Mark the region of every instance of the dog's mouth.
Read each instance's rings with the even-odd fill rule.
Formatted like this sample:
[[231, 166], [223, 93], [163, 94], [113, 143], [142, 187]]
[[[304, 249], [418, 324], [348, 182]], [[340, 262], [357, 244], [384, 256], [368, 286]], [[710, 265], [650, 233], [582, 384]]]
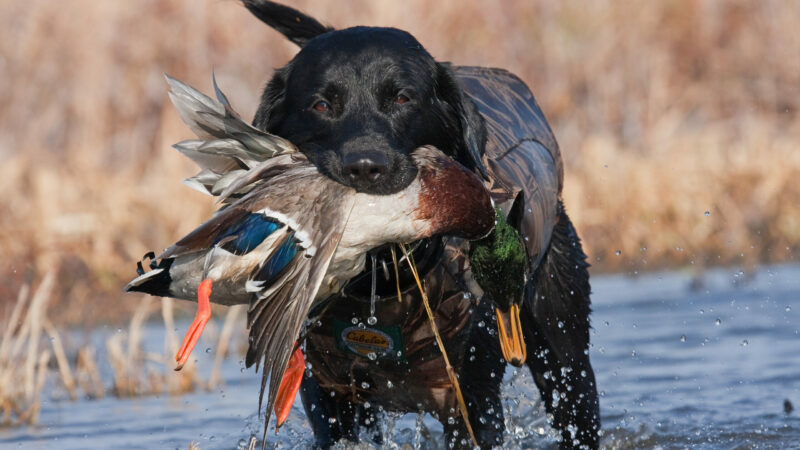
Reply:
[[390, 195], [404, 190], [416, 178], [417, 168], [411, 157], [400, 153], [375, 150], [366, 150], [349, 152], [341, 156], [336, 152], [331, 150], [309, 149], [300, 149], [312, 161], [321, 173], [339, 183], [352, 188], [358, 192], [374, 195]]

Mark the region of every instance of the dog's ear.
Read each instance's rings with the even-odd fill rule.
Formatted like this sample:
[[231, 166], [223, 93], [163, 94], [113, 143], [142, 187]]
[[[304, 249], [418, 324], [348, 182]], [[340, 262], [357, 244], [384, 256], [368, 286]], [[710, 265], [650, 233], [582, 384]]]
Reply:
[[272, 78], [267, 85], [262, 94], [261, 100], [252, 123], [254, 127], [266, 131], [271, 131], [279, 124], [281, 116], [283, 117], [286, 88], [286, 82], [290, 68], [290, 64], [284, 67], [276, 70]]
[[262, 0], [242, 0], [242, 2], [249, 11], [259, 19], [285, 36], [291, 41], [301, 47], [305, 45], [311, 39], [319, 35], [333, 30], [333, 28], [325, 26], [313, 18], [304, 14], [297, 10], [274, 2]]
[[464, 165], [469, 165], [471, 169], [476, 170], [487, 180], [488, 174], [482, 160], [483, 153], [487, 138], [487, 133], [484, 121], [473, 102], [462, 90], [458, 84], [454, 74], [447, 63], [437, 63], [437, 94], [458, 118], [458, 126], [460, 127], [461, 141], [457, 149], [457, 157]]

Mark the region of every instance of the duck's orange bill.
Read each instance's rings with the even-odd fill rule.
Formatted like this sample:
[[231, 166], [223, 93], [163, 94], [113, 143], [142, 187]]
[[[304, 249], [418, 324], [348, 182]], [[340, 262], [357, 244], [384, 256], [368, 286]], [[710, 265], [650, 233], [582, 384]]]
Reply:
[[519, 307], [516, 303], [510, 307], [508, 312], [504, 312], [496, 308], [497, 325], [500, 344], [504, 359], [511, 364], [520, 368], [526, 359], [526, 345], [524, 341], [519, 313]]
[[289, 364], [284, 374], [277, 394], [275, 408], [275, 413], [277, 421], [276, 428], [276, 434], [288, 416], [297, 393], [300, 387], [305, 368], [305, 363], [302, 351], [296, 343], [296, 347], [289, 361]]
[[177, 365], [174, 370], [178, 371], [182, 369], [185, 363], [187, 362], [192, 350], [197, 343], [211, 315], [210, 298], [212, 290], [212, 279], [205, 279], [199, 285], [197, 290], [198, 302], [198, 309], [194, 320], [188, 330], [181, 346], [176, 356]]

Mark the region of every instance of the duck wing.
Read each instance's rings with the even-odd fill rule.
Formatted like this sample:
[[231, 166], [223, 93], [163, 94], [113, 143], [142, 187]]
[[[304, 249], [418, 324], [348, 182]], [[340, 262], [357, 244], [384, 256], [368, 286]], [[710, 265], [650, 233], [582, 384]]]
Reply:
[[[317, 174], [318, 183], [306, 186], [298, 196], [296, 191], [288, 191], [286, 196], [294, 198], [293, 208], [284, 207], [282, 211], [287, 217], [287, 222], [292, 222], [292, 211], [305, 220], [287, 242], [294, 242], [278, 253], [292, 260], [282, 269], [274, 270], [282, 264], [273, 264], [272, 259], [264, 262], [248, 281], [248, 288], [253, 294], [248, 313], [248, 323], [250, 331], [248, 351], [246, 357], [246, 366], [256, 365], [257, 369], [263, 364], [259, 404], [261, 410], [265, 390], [267, 394], [265, 419], [267, 423], [273, 410], [279, 386], [300, 331], [320, 288], [334, 254], [339, 244], [355, 200], [354, 191]], [[303, 249], [301, 256], [298, 247]]]
[[[215, 196], [225, 190], [235, 179], [276, 155], [287, 153], [296, 153], [297, 149], [291, 142], [253, 127], [244, 121], [233, 109], [213, 77], [213, 84], [216, 95], [215, 100], [182, 82], [167, 75], [166, 79], [170, 88], [169, 95], [181, 118], [190, 127], [199, 139], [184, 140], [172, 146], [201, 167], [201, 172], [185, 180], [187, 185], [201, 192]], [[240, 191], [232, 193], [241, 196], [254, 186], [240, 186]]]

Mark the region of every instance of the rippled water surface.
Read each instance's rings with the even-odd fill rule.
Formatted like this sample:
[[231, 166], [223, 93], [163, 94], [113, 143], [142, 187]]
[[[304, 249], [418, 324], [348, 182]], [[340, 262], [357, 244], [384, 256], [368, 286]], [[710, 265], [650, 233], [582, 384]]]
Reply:
[[[675, 272], [636, 277], [606, 276], [593, 278], [594, 305], [591, 355], [601, 393], [605, 448], [800, 448], [800, 411], [785, 412], [784, 401], [800, 406], [800, 266], [767, 267], [749, 275], [729, 269], [711, 271], [699, 279]], [[225, 386], [212, 392], [200, 392], [179, 397], [155, 397], [121, 400], [112, 397], [93, 401], [45, 401], [39, 427], [0, 430], [0, 447], [77, 449], [126, 448], [187, 448], [192, 440], [204, 449], [235, 448], [260, 432], [261, 421], [256, 414], [259, 375], [249, 370], [242, 371], [238, 360], [230, 359], [224, 367]], [[532, 380], [525, 371], [508, 371], [506, 378], [507, 448], [552, 448], [556, 446]], [[413, 414], [393, 418], [386, 432], [392, 436], [388, 448], [441, 448], [441, 427], [428, 416], [419, 423]], [[298, 401], [288, 422], [277, 437], [270, 432], [269, 445], [284, 448], [308, 448], [312, 438]], [[164, 334], [159, 325], [148, 330], [148, 345], [159, 351]], [[209, 364], [214, 353], [197, 352], [201, 368]], [[114, 330], [98, 330], [98, 340]]]

